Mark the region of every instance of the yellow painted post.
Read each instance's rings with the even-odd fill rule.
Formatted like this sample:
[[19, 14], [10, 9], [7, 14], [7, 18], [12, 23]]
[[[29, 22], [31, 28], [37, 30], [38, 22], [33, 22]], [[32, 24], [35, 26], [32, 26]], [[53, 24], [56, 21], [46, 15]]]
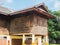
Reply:
[[7, 36], [7, 45], [11, 45], [11, 40], [10, 36]]
[[12, 45], [12, 40], [11, 38], [8, 45]]
[[35, 35], [32, 35], [32, 45], [34, 45], [35, 37]]
[[25, 45], [25, 35], [23, 35], [22, 44], [23, 45]]
[[46, 36], [46, 45], [49, 45], [48, 36]]
[[46, 42], [46, 36], [43, 36], [43, 45], [47, 45], [45, 44]]
[[41, 35], [38, 39], [38, 45], [42, 45], [41, 39]]

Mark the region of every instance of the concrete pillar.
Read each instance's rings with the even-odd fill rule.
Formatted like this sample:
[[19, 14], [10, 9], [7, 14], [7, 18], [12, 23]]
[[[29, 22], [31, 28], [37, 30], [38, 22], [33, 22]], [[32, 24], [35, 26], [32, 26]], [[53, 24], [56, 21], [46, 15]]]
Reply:
[[46, 45], [49, 45], [48, 35], [47, 37], [46, 35]]
[[23, 45], [25, 45], [25, 35], [23, 35], [22, 44]]
[[43, 42], [42, 41], [43, 45], [46, 45], [46, 36], [43, 36], [43, 40], [42, 38]]
[[42, 45], [41, 39], [41, 35], [38, 39], [38, 45]]
[[10, 36], [7, 36], [7, 45], [12, 45]]
[[35, 39], [35, 35], [32, 35], [32, 45], [34, 45]]

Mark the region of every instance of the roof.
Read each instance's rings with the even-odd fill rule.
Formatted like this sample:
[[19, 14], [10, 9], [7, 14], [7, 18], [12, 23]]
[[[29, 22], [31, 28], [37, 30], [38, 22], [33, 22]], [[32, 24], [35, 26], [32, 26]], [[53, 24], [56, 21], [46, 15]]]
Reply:
[[43, 4], [39, 4], [41, 5], [37, 5], [30, 8], [24, 10], [20, 10], [9, 14], [12, 15], [10, 16], [14, 15], [26, 13], [33, 11], [36, 11], [36, 14], [38, 11], [39, 14], [43, 14], [45, 16], [49, 18], [53, 18], [54, 16], [53, 15], [49, 13], [47, 7]]
[[[4, 12], [0, 12], [5, 15], [10, 16], [20, 14], [26, 14], [24, 13], [28, 14], [26, 13], [32, 11], [30, 12], [35, 11], [36, 11], [36, 13], [42, 14], [47, 17], [49, 18], [53, 18], [54, 16], [51, 15], [48, 11], [47, 5], [46, 7], [44, 3], [42, 4], [41, 4], [31, 7], [27, 9], [21, 10], [14, 12], [10, 13], [10, 11], [8, 10], [5, 9], [7, 8], [4, 8], [5, 12], [3, 13]], [[6, 14], [6, 12], [7, 12], [7, 13]]]
[[13, 10], [7, 8], [1, 5], [0, 6], [0, 14], [5, 14], [5, 15], [9, 14], [13, 12]]

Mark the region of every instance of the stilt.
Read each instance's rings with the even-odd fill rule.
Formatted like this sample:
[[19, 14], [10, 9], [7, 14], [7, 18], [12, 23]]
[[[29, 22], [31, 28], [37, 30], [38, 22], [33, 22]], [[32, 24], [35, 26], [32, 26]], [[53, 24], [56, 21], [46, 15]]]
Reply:
[[43, 45], [46, 45], [46, 36], [43, 36], [43, 43], [42, 41]]
[[48, 36], [46, 36], [46, 45], [49, 45]]
[[35, 39], [35, 35], [32, 35], [32, 45], [34, 45]]
[[41, 40], [41, 35], [38, 39], [38, 45], [42, 45]]
[[7, 45], [12, 45], [10, 36], [7, 36]]
[[25, 45], [25, 35], [23, 35], [22, 44], [23, 45]]

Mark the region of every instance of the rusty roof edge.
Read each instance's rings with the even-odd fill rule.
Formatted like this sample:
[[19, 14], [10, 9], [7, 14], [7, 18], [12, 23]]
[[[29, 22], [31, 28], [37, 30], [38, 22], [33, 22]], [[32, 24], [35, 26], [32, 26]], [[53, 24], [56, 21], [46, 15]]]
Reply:
[[[7, 15], [5, 16], [10, 16], [23, 13], [30, 11], [36, 11], [45, 15], [50, 18], [53, 18], [54, 16], [48, 12], [41, 8], [39, 8], [35, 6], [32, 7], [24, 10], [21, 10], [14, 12], [7, 14], [9, 13], [0, 12], [0, 14]], [[39, 5], [39, 6], [43, 5], [44, 7], [44, 4], [43, 4]]]
[[23, 10], [21, 10], [8, 14], [11, 15], [22, 13], [33, 10], [36, 8], [34, 7], [30, 8]]
[[2, 14], [6, 16], [11, 16], [16, 14], [23, 13], [34, 10], [35, 11], [36, 11], [45, 15], [50, 18], [54, 18], [55, 17], [51, 14], [40, 8], [32, 7], [34, 8], [30, 8], [25, 10], [19, 11], [12, 13], [8, 14], [3, 12], [0, 12], [0, 14]]
[[40, 8], [41, 9], [38, 8], [34, 9], [38, 12], [43, 14], [49, 17], [50, 18], [54, 18], [56, 17], [52, 15], [54, 14], [50, 14], [49, 12], [47, 12]]
[[40, 8], [34, 7], [32, 8], [27, 9], [20, 11], [15, 12], [13, 13], [8, 14], [11, 15], [11, 16], [16, 14], [23, 13], [30, 11], [34, 11], [33, 10], [43, 14], [50, 18], [54, 18], [54, 16], [48, 12], [47, 12], [44, 10]]

